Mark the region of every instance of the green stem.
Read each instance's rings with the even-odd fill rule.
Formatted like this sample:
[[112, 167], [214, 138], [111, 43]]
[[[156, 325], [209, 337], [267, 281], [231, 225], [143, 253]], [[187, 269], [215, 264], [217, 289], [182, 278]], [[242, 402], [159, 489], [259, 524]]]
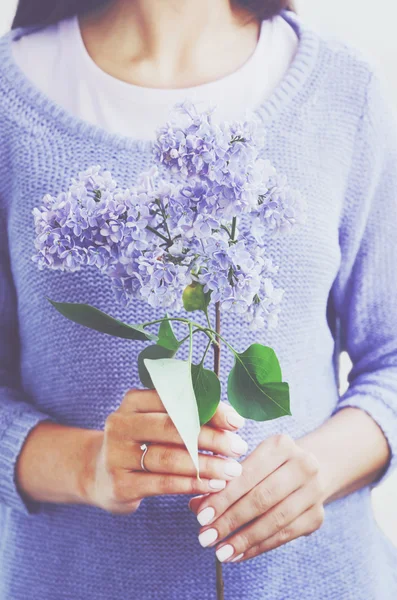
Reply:
[[[201, 332], [205, 333], [207, 336], [208, 337], [209, 337], [208, 333], [204, 331], [201, 329], [194, 329], [192, 333], [193, 333], [193, 336], [196, 333]], [[183, 338], [183, 339], [179, 341], [180, 346], [181, 345], [189, 339], [190, 335], [190, 332], [188, 335]], [[211, 343], [211, 338], [210, 341], [209, 343]]]
[[204, 361], [209, 350], [212, 344], [212, 340], [210, 339], [208, 343], [204, 353], [202, 359], [200, 363], [202, 365], [204, 365]]
[[165, 236], [152, 227], [147, 225], [146, 228], [147, 229], [162, 239], [169, 244], [173, 241], [171, 240], [170, 240]]
[[212, 329], [211, 323], [209, 318], [208, 309], [204, 310], [208, 326], [211, 331]]
[[212, 333], [217, 337], [230, 349], [232, 353], [236, 356], [238, 355], [237, 351], [216, 331], [211, 330], [211, 334]]
[[193, 343], [192, 323], [189, 323], [189, 336], [190, 340], [189, 345], [189, 363], [191, 367], [192, 361]]
[[169, 229], [167, 221], [167, 216], [163, 205], [160, 199], [159, 200], [158, 198], [157, 203], [161, 211], [163, 219], [163, 224], [165, 228], [168, 235], [168, 240], [171, 245], [173, 242]]
[[237, 218], [235, 217], [233, 217], [232, 223], [231, 238], [233, 242], [235, 239], [237, 223]]

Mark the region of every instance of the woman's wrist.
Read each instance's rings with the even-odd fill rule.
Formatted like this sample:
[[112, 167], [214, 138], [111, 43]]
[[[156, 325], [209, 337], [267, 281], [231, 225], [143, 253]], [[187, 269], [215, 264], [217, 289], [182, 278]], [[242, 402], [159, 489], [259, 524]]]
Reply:
[[22, 495], [31, 501], [67, 504], [91, 504], [89, 478], [92, 471], [93, 452], [95, 446], [103, 436], [102, 432], [63, 426], [49, 421], [40, 422], [30, 433], [24, 444], [17, 462], [15, 471], [17, 487]]
[[322, 480], [325, 497], [323, 502], [328, 503], [343, 497], [373, 483], [382, 475], [390, 459], [390, 451], [387, 441], [377, 423], [366, 413], [360, 409], [347, 407], [337, 413], [319, 428], [298, 440], [298, 445], [310, 452], [317, 458], [320, 466], [320, 476]]

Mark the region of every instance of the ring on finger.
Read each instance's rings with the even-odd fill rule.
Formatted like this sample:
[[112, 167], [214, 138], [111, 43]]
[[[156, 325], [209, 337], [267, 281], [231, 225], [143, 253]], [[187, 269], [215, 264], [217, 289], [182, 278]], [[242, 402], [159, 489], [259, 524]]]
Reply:
[[151, 472], [145, 467], [144, 463], [144, 459], [147, 453], [150, 443], [148, 442], [144, 443], [143, 442], [140, 446], [140, 449], [143, 451], [140, 462], [141, 466], [141, 469], [146, 472]]

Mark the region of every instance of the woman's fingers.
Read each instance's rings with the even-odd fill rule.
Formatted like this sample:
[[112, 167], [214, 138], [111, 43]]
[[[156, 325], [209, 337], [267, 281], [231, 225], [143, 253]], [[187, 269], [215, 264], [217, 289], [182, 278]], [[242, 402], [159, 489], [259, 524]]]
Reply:
[[[165, 413], [136, 413], [130, 416], [117, 411], [106, 420], [105, 431], [108, 439], [112, 442], [122, 444], [126, 446], [135, 442], [147, 442], [179, 445], [185, 446], [171, 418]], [[246, 453], [248, 448], [247, 444], [238, 434], [213, 428], [208, 426], [203, 426], [200, 431], [198, 443], [200, 450], [204, 450], [230, 457], [237, 457]]]
[[234, 408], [224, 402], [220, 402], [216, 412], [212, 418], [207, 424], [208, 426], [226, 430], [235, 431], [240, 428], [244, 426], [245, 419], [237, 413]]
[[[158, 394], [155, 390], [137, 390], [131, 389], [125, 395], [119, 411], [123, 413], [166, 413], [166, 410]], [[243, 426], [245, 421], [243, 417], [238, 414], [233, 407], [224, 402], [220, 402], [214, 415], [207, 425], [211, 427], [233, 431], [235, 431]]]
[[145, 413], [166, 413], [166, 410], [158, 394], [155, 390], [146, 390], [132, 389], [127, 391], [125, 395], [118, 411], [124, 414]]
[[186, 477], [178, 475], [124, 471], [119, 473], [113, 484], [114, 493], [118, 503], [128, 505], [132, 503], [141, 501], [145, 497], [174, 494], [212, 494], [224, 488], [226, 484], [226, 480], [212, 480], [196, 477]]
[[[305, 475], [296, 466], [292, 460], [262, 481], [218, 518], [217, 519], [215, 509], [211, 504], [211, 499], [208, 500], [210, 505], [198, 514], [197, 518], [200, 524], [207, 527], [200, 531], [199, 540], [204, 547], [210, 538], [213, 543], [218, 542], [230, 535], [240, 528], [256, 519], [252, 528], [247, 527], [243, 530], [253, 535], [262, 535], [262, 529], [273, 526], [273, 518], [281, 521], [287, 517], [276, 511], [272, 513], [271, 510], [301, 487], [305, 480]], [[266, 517], [262, 528], [257, 524], [263, 522], [257, 518], [270, 513], [274, 516]], [[274, 534], [273, 530], [269, 535]], [[296, 518], [296, 514], [291, 518]]]
[[[285, 497], [280, 494], [280, 501], [275, 503], [270, 509], [262, 511], [259, 506], [255, 512], [258, 518], [250, 519], [250, 503], [257, 503], [253, 498], [253, 494], [249, 494], [244, 500], [239, 502], [210, 526], [200, 531], [199, 540], [202, 546], [211, 546], [218, 544], [217, 551], [226, 544], [233, 547], [235, 555], [245, 552], [250, 548], [273, 536], [288, 526], [313, 505], [313, 495], [309, 484], [297, 489]], [[227, 538], [223, 544], [218, 543]], [[210, 543], [205, 543], [210, 540]]]
[[324, 521], [324, 508], [322, 504], [318, 504], [311, 507], [297, 517], [297, 519], [280, 529], [272, 536], [262, 540], [257, 544], [252, 546], [245, 551], [238, 552], [231, 543], [230, 545], [233, 549], [233, 551], [229, 548], [224, 549], [221, 554], [218, 550], [217, 556], [227, 556], [232, 552], [231, 556], [226, 560], [233, 562], [238, 562], [253, 558], [263, 553], [277, 548], [297, 538], [310, 535], [319, 529], [322, 525]]
[[[152, 473], [163, 473], [176, 474], [189, 477], [196, 477], [196, 470], [191, 457], [186, 449], [176, 446], [170, 446], [159, 444], [149, 444], [144, 459], [144, 465], [146, 469]], [[200, 477], [206, 479], [220, 479], [228, 481], [240, 475], [242, 471], [242, 465], [238, 461], [205, 454], [199, 454], [199, 463]], [[128, 462], [122, 466], [128, 470], [141, 471], [141, 463], [142, 451], [138, 442], [135, 449], [124, 458]]]
[[241, 478], [230, 482], [225, 490], [214, 499], [207, 498], [197, 503], [192, 501], [190, 505], [193, 512], [202, 512], [208, 507], [214, 508], [216, 519], [227, 511], [231, 506], [257, 486], [260, 482], [268, 477], [286, 462], [293, 453], [292, 448], [293, 442], [287, 436], [279, 435], [264, 441], [243, 461], [243, 472]]

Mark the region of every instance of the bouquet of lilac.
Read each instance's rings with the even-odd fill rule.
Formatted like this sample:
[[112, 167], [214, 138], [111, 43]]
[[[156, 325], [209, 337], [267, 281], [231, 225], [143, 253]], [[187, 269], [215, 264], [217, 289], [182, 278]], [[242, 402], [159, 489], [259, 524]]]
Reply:
[[[208, 339], [206, 354], [212, 343], [217, 350], [222, 342], [233, 352], [236, 360], [228, 380], [228, 400], [241, 415], [256, 420], [267, 420], [290, 414], [288, 384], [282, 381], [280, 365], [272, 349], [256, 343], [239, 355], [210, 322], [207, 309], [210, 303], [215, 303], [218, 315], [222, 309], [241, 315], [252, 330], [276, 326], [284, 290], [273, 286], [272, 276], [278, 269], [266, 255], [265, 234], [280, 235], [290, 233], [295, 225], [305, 223], [306, 205], [300, 193], [289, 186], [285, 177], [278, 174], [269, 161], [259, 158], [264, 141], [255, 118], [246, 122], [216, 125], [213, 121], [212, 111], [198, 112], [192, 104], [177, 106], [176, 119], [158, 132], [155, 148], [155, 166], [141, 177], [134, 187], [122, 189], [108, 172], [97, 165], [78, 175], [68, 190], [55, 197], [46, 194], [40, 207], [33, 210], [36, 232], [34, 260], [39, 267], [71, 272], [87, 267], [96, 267], [108, 278], [118, 301], [125, 305], [135, 301], [143, 301], [167, 311], [203, 311], [208, 319], [205, 327], [187, 318], [166, 316], [161, 320], [137, 325], [125, 324], [86, 304], [51, 303], [64, 315], [75, 322], [114, 336], [153, 343], [139, 355], [139, 372], [143, 385], [155, 387], [198, 468], [197, 439], [200, 427], [214, 415], [221, 396], [218, 375], [204, 368], [204, 356], [199, 366], [191, 363], [193, 338], [196, 333], [204, 333]], [[176, 339], [171, 321], [185, 322], [188, 332], [183, 340]], [[174, 356], [184, 342], [190, 343], [190, 356], [188, 361], [175, 360]], [[244, 234], [239, 232], [238, 221], [248, 218], [250, 223]], [[148, 328], [158, 324], [159, 330], [155, 336]]]
[[[36, 232], [34, 260], [39, 267], [71, 272], [87, 267], [98, 268], [109, 281], [119, 302], [126, 305], [140, 300], [168, 312], [164, 318], [141, 324], [126, 324], [86, 304], [51, 302], [57, 310], [72, 321], [113, 336], [152, 342], [138, 356], [139, 375], [144, 386], [156, 389], [188, 450], [198, 473], [198, 438], [200, 427], [211, 419], [220, 401], [221, 387], [219, 377], [220, 344], [225, 344], [235, 357], [235, 364], [228, 377], [228, 399], [238, 413], [247, 418], [260, 421], [273, 419], [290, 414], [288, 383], [283, 382], [279, 361], [271, 348], [256, 343], [240, 354], [220, 334], [220, 315], [222, 310], [232, 311], [246, 321], [248, 327], [257, 330], [277, 325], [283, 291], [273, 285], [272, 278], [278, 269], [266, 254], [266, 233], [277, 236], [290, 233], [296, 225], [305, 223], [306, 206], [299, 192], [293, 189], [268, 161], [260, 158], [264, 143], [260, 125], [254, 119], [239, 123], [215, 125], [211, 111], [199, 112], [189, 103], [178, 107], [173, 121], [159, 131], [155, 145], [154, 168], [142, 175], [134, 187], [122, 189], [107, 171], [97, 166], [79, 174], [68, 189], [57, 196], [45, 195], [41, 206], [33, 210]], [[205, 334], [208, 343], [200, 364], [192, 364], [192, 348], [195, 334]], [[206, 324], [202, 325], [184, 316], [168, 316], [183, 309], [188, 312], [199, 310], [206, 314]], [[186, 325], [186, 337], [178, 340], [171, 325], [174, 320]], [[204, 360], [212, 344], [214, 351], [214, 371], [204, 368]], [[175, 356], [184, 342], [189, 343], [189, 359], [179, 361]], [[208, 308], [211, 303], [215, 304], [216, 323], [211, 325]], [[249, 225], [243, 229], [238, 227], [245, 221]], [[157, 325], [156, 334], [149, 329]]]

